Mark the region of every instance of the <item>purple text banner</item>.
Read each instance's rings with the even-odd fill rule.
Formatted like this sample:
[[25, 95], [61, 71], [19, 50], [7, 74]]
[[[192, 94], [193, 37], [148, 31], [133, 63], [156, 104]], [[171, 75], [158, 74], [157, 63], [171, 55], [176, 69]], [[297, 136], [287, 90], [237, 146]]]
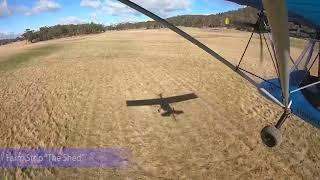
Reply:
[[0, 168], [62, 168], [124, 168], [128, 166], [129, 160], [129, 152], [123, 149], [93, 148], [48, 148], [28, 149], [26, 148], [22, 149], [18, 149], [10, 148], [8, 149], [0, 149]]

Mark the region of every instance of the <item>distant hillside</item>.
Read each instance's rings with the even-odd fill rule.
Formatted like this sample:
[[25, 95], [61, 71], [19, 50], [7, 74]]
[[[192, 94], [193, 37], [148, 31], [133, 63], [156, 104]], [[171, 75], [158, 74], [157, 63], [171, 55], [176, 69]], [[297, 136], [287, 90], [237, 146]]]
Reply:
[[[179, 16], [168, 18], [169, 22], [179, 26], [194, 27], [222, 27], [229, 26], [237, 28], [241, 28], [242, 23], [243, 24], [252, 24], [256, 22], [257, 16], [258, 11], [257, 10], [253, 8], [247, 7], [248, 8], [243, 8], [233, 11], [228, 11], [228, 12], [211, 15], [189, 15]], [[227, 17], [230, 21], [230, 25], [225, 25], [224, 21]], [[243, 26], [243, 28], [252, 28], [247, 26]]]
[[78, 36], [76, 35], [90, 34], [101, 33], [105, 31], [105, 27], [103, 25], [99, 24], [92, 23], [89, 23], [85, 24], [81, 24], [75, 25], [71, 24], [67, 25], [57, 25], [49, 27], [42, 27], [37, 31], [32, 30], [30, 29], [26, 29], [25, 33], [20, 37], [13, 39], [4, 39], [0, 40], [0, 46], [3, 45], [14, 42], [23, 40], [27, 40], [28, 42], [35, 43], [40, 41], [44, 41], [52, 39], [56, 39], [65, 37]]
[[[258, 15], [257, 17], [258, 10], [250, 7], [245, 7], [247, 8], [243, 8], [236, 10], [217, 14], [207, 15], [184, 15], [167, 18], [169, 22], [177, 26], [191, 27], [206, 28], [223, 27], [234, 28], [239, 30], [250, 31], [252, 30], [252, 25], [256, 22]], [[106, 29], [109, 30], [117, 30], [136, 29], [141, 28], [150, 29], [163, 28], [162, 25], [154, 21], [146, 21], [148, 22], [128, 23], [124, 23], [118, 24], [114, 26], [107, 26]], [[290, 23], [291, 36], [302, 37], [308, 37], [313, 36], [314, 30], [307, 27], [301, 26], [299, 32], [296, 32], [300, 25], [295, 25], [294, 23]], [[230, 24], [226, 26], [224, 22], [227, 17], [230, 21]]]
[[[167, 18], [167, 20], [177, 26], [192, 27], [196, 27], [200, 28], [205, 27], [222, 27], [226, 26], [224, 23], [225, 18], [227, 17], [230, 19], [230, 23], [228, 26], [234, 27], [237, 26], [237, 28], [241, 24], [255, 23], [257, 16], [258, 11], [253, 8], [248, 7], [246, 8], [242, 8], [238, 10], [225, 12], [223, 13], [208, 15], [184, 15]], [[152, 29], [157, 28], [162, 28], [162, 25], [154, 21], [146, 21], [148, 22], [128, 23], [124, 23], [118, 24], [114, 26], [108, 26], [107, 29], [120, 30], [140, 28]], [[249, 28], [251, 27], [245, 26], [243, 28]]]
[[19, 37], [12, 39], [0, 39], [0, 46], [3, 45], [4, 45], [15, 42], [25, 40], [23, 38]]
[[[127, 23], [122, 23], [112, 26], [108, 26], [104, 27], [103, 25], [94, 23], [77, 25], [58, 25], [50, 27], [42, 27], [39, 31], [35, 31], [27, 29], [22, 38], [10, 39], [6, 39], [0, 40], [0, 45], [22, 40], [27, 40], [31, 42], [45, 41], [46, 40], [78, 35], [83, 34], [88, 34], [104, 32], [104, 30], [111, 30], [142, 29], [151, 29], [164, 28], [164, 26], [154, 21], [145, 21], [147, 22]], [[177, 26], [204, 28], [224, 27], [231, 28], [246, 31], [252, 31], [253, 25], [256, 21], [258, 16], [257, 17], [258, 10], [250, 7], [248, 7], [235, 10], [217, 14], [207, 15], [184, 15], [167, 18], [169, 22]], [[290, 22], [290, 35], [295, 37], [304, 38], [314, 37], [315, 31], [312, 29], [304, 26], [300, 26]], [[227, 26], [224, 22], [227, 17], [231, 21]]]
[[56, 39], [66, 37], [76, 36], [86, 34], [91, 34], [100, 33], [105, 31], [105, 27], [103, 25], [99, 24], [92, 23], [88, 23], [86, 24], [81, 24], [73, 25], [75, 24], [61, 25], [57, 25], [49, 27], [41, 27], [38, 31], [34, 31], [29, 29], [26, 29], [26, 31], [22, 36], [28, 41], [32, 43], [49, 40], [52, 39]]

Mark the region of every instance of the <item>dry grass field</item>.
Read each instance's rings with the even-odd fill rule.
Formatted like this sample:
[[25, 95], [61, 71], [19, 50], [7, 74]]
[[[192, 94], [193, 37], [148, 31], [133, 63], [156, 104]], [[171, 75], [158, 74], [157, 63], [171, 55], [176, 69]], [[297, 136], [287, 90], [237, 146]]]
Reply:
[[[278, 147], [271, 149], [263, 145], [260, 140], [260, 131], [265, 125], [275, 122], [282, 110], [262, 96], [255, 88], [232, 71], [198, 48], [168, 30], [162, 30], [135, 30], [114, 32], [42, 42], [34, 44], [16, 43], [0, 47], [0, 148], [38, 147], [59, 148], [63, 147], [86, 148], [101, 148], [116, 147], [128, 149], [131, 153], [130, 166], [124, 169], [0, 169], [1, 179], [168, 179], [320, 179], [320, 131], [296, 117], [291, 118], [282, 129], [284, 142]], [[250, 34], [234, 30], [186, 29], [190, 33], [234, 63], [238, 61]], [[126, 107], [126, 100], [156, 98], [161, 92], [165, 97], [193, 93], [199, 95], [198, 99], [173, 104], [173, 108], [184, 111], [175, 121], [170, 117], [163, 117], [157, 112], [158, 106]], [[256, 36], [243, 64], [249, 69], [254, 69], [266, 77], [272, 75], [273, 70], [267, 59], [261, 61], [259, 57], [259, 41]], [[295, 58], [301, 50], [303, 41], [293, 40], [292, 53]], [[266, 59], [269, 54], [264, 50]]]

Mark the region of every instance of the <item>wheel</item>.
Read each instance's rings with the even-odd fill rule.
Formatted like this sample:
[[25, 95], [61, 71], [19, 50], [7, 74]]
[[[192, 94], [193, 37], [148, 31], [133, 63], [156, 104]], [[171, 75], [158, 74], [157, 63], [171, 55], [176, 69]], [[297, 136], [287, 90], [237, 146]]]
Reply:
[[278, 129], [274, 126], [267, 126], [263, 128], [261, 132], [261, 138], [264, 144], [268, 146], [269, 147], [274, 147], [280, 144], [282, 140], [282, 136], [280, 130]]

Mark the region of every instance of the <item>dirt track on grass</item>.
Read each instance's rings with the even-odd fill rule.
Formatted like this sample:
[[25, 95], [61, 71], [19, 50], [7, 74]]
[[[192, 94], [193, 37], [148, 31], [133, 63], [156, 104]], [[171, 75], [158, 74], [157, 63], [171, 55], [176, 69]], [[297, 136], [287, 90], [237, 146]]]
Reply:
[[[0, 59], [4, 60], [14, 55], [45, 46], [60, 47], [45, 55], [41, 54], [6, 71], [1, 73], [0, 84], [0, 115], [1, 131], [0, 147], [6, 148], [33, 147], [59, 148], [64, 147], [116, 147], [129, 149], [132, 154], [129, 168], [120, 170], [116, 169], [34, 169], [0, 170], [2, 177], [14, 177], [18, 179], [33, 178], [53, 178], [64, 179], [82, 177], [86, 179], [159, 179], [286, 179], [316, 179], [320, 177], [319, 161], [320, 131], [294, 116], [283, 127], [284, 141], [279, 147], [272, 149], [265, 147], [260, 140], [260, 130], [267, 124], [274, 123], [281, 113], [279, 108], [261, 96], [257, 90], [226, 67], [199, 49], [168, 30], [130, 30], [132, 31], [111, 32], [95, 35], [57, 40], [28, 45], [23, 43], [0, 47]], [[221, 30], [215, 31], [195, 29], [186, 29], [235, 64], [238, 60], [250, 34], [232, 30]], [[175, 109], [184, 111], [175, 121], [169, 117], [163, 117], [157, 112], [158, 106], [126, 107], [126, 100], [156, 98], [161, 92], [165, 97], [193, 93], [198, 95], [199, 99], [173, 104]], [[269, 76], [273, 71], [267, 59], [259, 61], [258, 39], [254, 39], [254, 44], [249, 50], [244, 66], [250, 69], [258, 68], [262, 76]], [[295, 57], [301, 51], [300, 47], [292, 47], [292, 53]]]

